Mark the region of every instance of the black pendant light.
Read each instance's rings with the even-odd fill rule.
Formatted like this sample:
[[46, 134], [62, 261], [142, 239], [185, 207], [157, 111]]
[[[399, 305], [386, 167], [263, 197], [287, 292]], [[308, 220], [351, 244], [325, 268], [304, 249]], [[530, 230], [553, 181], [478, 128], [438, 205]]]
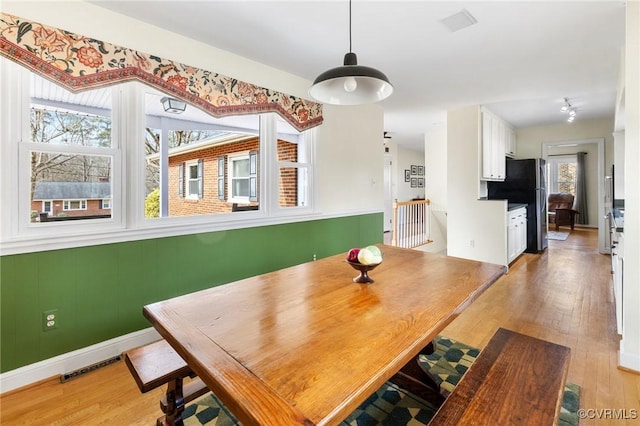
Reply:
[[351, 0], [349, 0], [349, 51], [344, 58], [344, 65], [324, 72], [317, 77], [309, 91], [310, 96], [322, 103], [338, 105], [355, 105], [371, 103], [380, 101], [391, 95], [393, 91], [393, 87], [386, 76], [380, 71], [370, 67], [358, 65], [356, 54], [352, 52], [351, 31]]

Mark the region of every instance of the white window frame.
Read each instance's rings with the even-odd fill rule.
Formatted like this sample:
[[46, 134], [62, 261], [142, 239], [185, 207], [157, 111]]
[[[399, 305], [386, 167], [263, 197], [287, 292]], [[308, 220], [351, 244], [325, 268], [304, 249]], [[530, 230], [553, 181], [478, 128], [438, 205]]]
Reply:
[[[87, 200], [85, 199], [66, 199], [64, 200], [63, 201], [63, 211], [83, 211], [87, 210]], [[79, 208], [72, 208], [70, 207], [71, 203], [77, 203], [75, 202], [79, 203]]]
[[[286, 133], [276, 133], [276, 144], [278, 139], [291, 141], [295, 140], [298, 145], [298, 161], [294, 162], [288, 161], [277, 161], [277, 152], [273, 154], [276, 161], [276, 177], [275, 181], [276, 187], [276, 194], [277, 210], [282, 214], [286, 214], [289, 212], [312, 210], [313, 204], [313, 172], [314, 144], [315, 132], [302, 132], [296, 135]], [[290, 206], [279, 206], [280, 183], [279, 178], [281, 168], [294, 168], [298, 170], [298, 185], [297, 189], [298, 193], [297, 200], [306, 200], [306, 205]], [[278, 116], [275, 120], [282, 120]]]
[[576, 155], [564, 155], [560, 156], [555, 156], [548, 159], [549, 173], [549, 193], [559, 192], [558, 185], [558, 165], [564, 163], [577, 163], [577, 159]]
[[[227, 156], [227, 170], [226, 174], [227, 186], [227, 191], [228, 197], [227, 202], [231, 203], [246, 204], [250, 202], [250, 196], [233, 196], [233, 181], [240, 179], [245, 179], [244, 177], [240, 178], [233, 176], [233, 165], [234, 161], [250, 161], [249, 151], [241, 151], [243, 152], [232, 153]], [[246, 181], [249, 183], [249, 173], [246, 177]]]
[[4, 183], [11, 185], [12, 191], [2, 191], [2, 206], [10, 202], [14, 209], [1, 209], [0, 240], [4, 249], [8, 241], [20, 241], [19, 252], [46, 247], [45, 240], [55, 247], [74, 247], [80, 245], [70, 234], [78, 234], [94, 236], [123, 229], [121, 209], [113, 209], [111, 217], [87, 220], [44, 222], [31, 222], [31, 197], [21, 195], [30, 193], [31, 177], [31, 151], [109, 157], [111, 164], [112, 188], [112, 198], [114, 203], [121, 204], [122, 155], [120, 139], [121, 130], [116, 106], [121, 104], [122, 85], [110, 87], [112, 99], [111, 147], [91, 147], [75, 145], [33, 143], [30, 138], [30, 101], [31, 71], [0, 56], [0, 88], [4, 95], [0, 99], [0, 116], [1, 140], [14, 142], [0, 144], [1, 178]]
[[[276, 118], [281, 119], [274, 113], [260, 113], [259, 184], [260, 210], [246, 212], [242, 214], [220, 214], [146, 219], [144, 215], [145, 185], [145, 147], [140, 143], [146, 124], [144, 97], [145, 86], [136, 82], [121, 83], [110, 88], [112, 97], [111, 124], [112, 143], [110, 148], [38, 144], [30, 141], [30, 71], [11, 61], [0, 57], [0, 124], [0, 181], [3, 189], [0, 193], [0, 255], [5, 255], [153, 238], [294, 222], [319, 217], [313, 206], [314, 141], [316, 128], [305, 131], [309, 160], [302, 166], [308, 169], [308, 206], [278, 208], [278, 179]], [[20, 195], [30, 193], [30, 154], [32, 150], [90, 155], [109, 156], [112, 166], [112, 180], [111, 217], [76, 221], [31, 222], [31, 199]]]
[[105, 198], [101, 200], [101, 209], [106, 210], [111, 210], [112, 203], [112, 199], [110, 198]]
[[[184, 173], [183, 181], [185, 186], [184, 190], [185, 195], [185, 199], [192, 200], [197, 200], [200, 198], [199, 193], [197, 189], [195, 193], [191, 193], [191, 182], [195, 182], [198, 188], [200, 188], [202, 184], [201, 182], [203, 178], [198, 176], [198, 168], [199, 160], [194, 160], [185, 162]], [[196, 174], [196, 179], [191, 178], [191, 168], [195, 168]]]

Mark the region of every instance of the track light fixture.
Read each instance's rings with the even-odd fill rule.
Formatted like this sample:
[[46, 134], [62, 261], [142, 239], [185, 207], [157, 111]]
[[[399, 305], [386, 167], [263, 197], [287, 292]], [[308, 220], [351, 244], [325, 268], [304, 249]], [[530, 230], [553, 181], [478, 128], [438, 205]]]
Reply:
[[570, 104], [569, 99], [565, 97], [564, 100], [564, 104], [560, 109], [560, 111], [564, 113], [568, 113], [569, 117], [568, 116], [567, 122], [571, 123], [575, 120], [576, 114], [577, 116], [576, 109]]
[[351, 33], [351, 0], [349, 0], [349, 52], [345, 54], [343, 66], [331, 69], [320, 74], [315, 80], [309, 91], [310, 96], [320, 102], [335, 105], [357, 105], [378, 102], [390, 96], [393, 91], [393, 87], [386, 76], [378, 70], [370, 67], [358, 65], [356, 54], [352, 52]]

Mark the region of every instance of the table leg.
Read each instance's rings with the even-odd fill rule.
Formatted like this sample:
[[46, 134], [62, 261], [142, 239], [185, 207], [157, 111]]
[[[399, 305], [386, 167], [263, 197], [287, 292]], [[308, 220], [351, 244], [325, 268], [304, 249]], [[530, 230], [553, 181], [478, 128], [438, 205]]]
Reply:
[[439, 387], [430, 375], [421, 368], [419, 364], [419, 356], [423, 354], [427, 355], [433, 353], [435, 349], [433, 341], [424, 348], [413, 358], [397, 373], [390, 379], [391, 382], [425, 400], [433, 403], [439, 406], [446, 399], [439, 393]]
[[164, 426], [183, 426], [182, 413], [185, 407], [183, 392], [183, 378], [178, 378], [168, 383], [166, 394], [167, 405], [166, 408], [165, 416], [158, 419], [157, 424]]

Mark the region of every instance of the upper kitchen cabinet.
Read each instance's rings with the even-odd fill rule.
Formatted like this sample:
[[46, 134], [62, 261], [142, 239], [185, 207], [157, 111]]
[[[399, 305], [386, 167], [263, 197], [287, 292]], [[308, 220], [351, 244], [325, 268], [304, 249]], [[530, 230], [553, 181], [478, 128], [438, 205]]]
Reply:
[[506, 126], [506, 153], [505, 153], [507, 157], [514, 158], [516, 154], [516, 133], [515, 129], [510, 126]]
[[516, 135], [515, 130], [499, 117], [483, 107], [481, 110], [481, 134], [482, 160], [481, 179], [489, 181], [501, 181], [505, 179], [506, 175], [506, 156], [514, 157], [516, 153]]
[[625, 78], [625, 52], [621, 52], [620, 67], [620, 73], [618, 81], [614, 117], [614, 128], [613, 137], [614, 155], [613, 162], [615, 170], [613, 194], [615, 198], [611, 200], [614, 206], [620, 206], [620, 202], [615, 200], [625, 200], [625, 182], [624, 178], [625, 172]]
[[613, 132], [614, 154], [614, 164], [615, 170], [613, 194], [612, 194], [616, 199], [611, 200], [614, 207], [620, 204], [616, 200], [625, 200], [625, 182], [624, 178], [625, 172], [625, 132], [624, 131]]

